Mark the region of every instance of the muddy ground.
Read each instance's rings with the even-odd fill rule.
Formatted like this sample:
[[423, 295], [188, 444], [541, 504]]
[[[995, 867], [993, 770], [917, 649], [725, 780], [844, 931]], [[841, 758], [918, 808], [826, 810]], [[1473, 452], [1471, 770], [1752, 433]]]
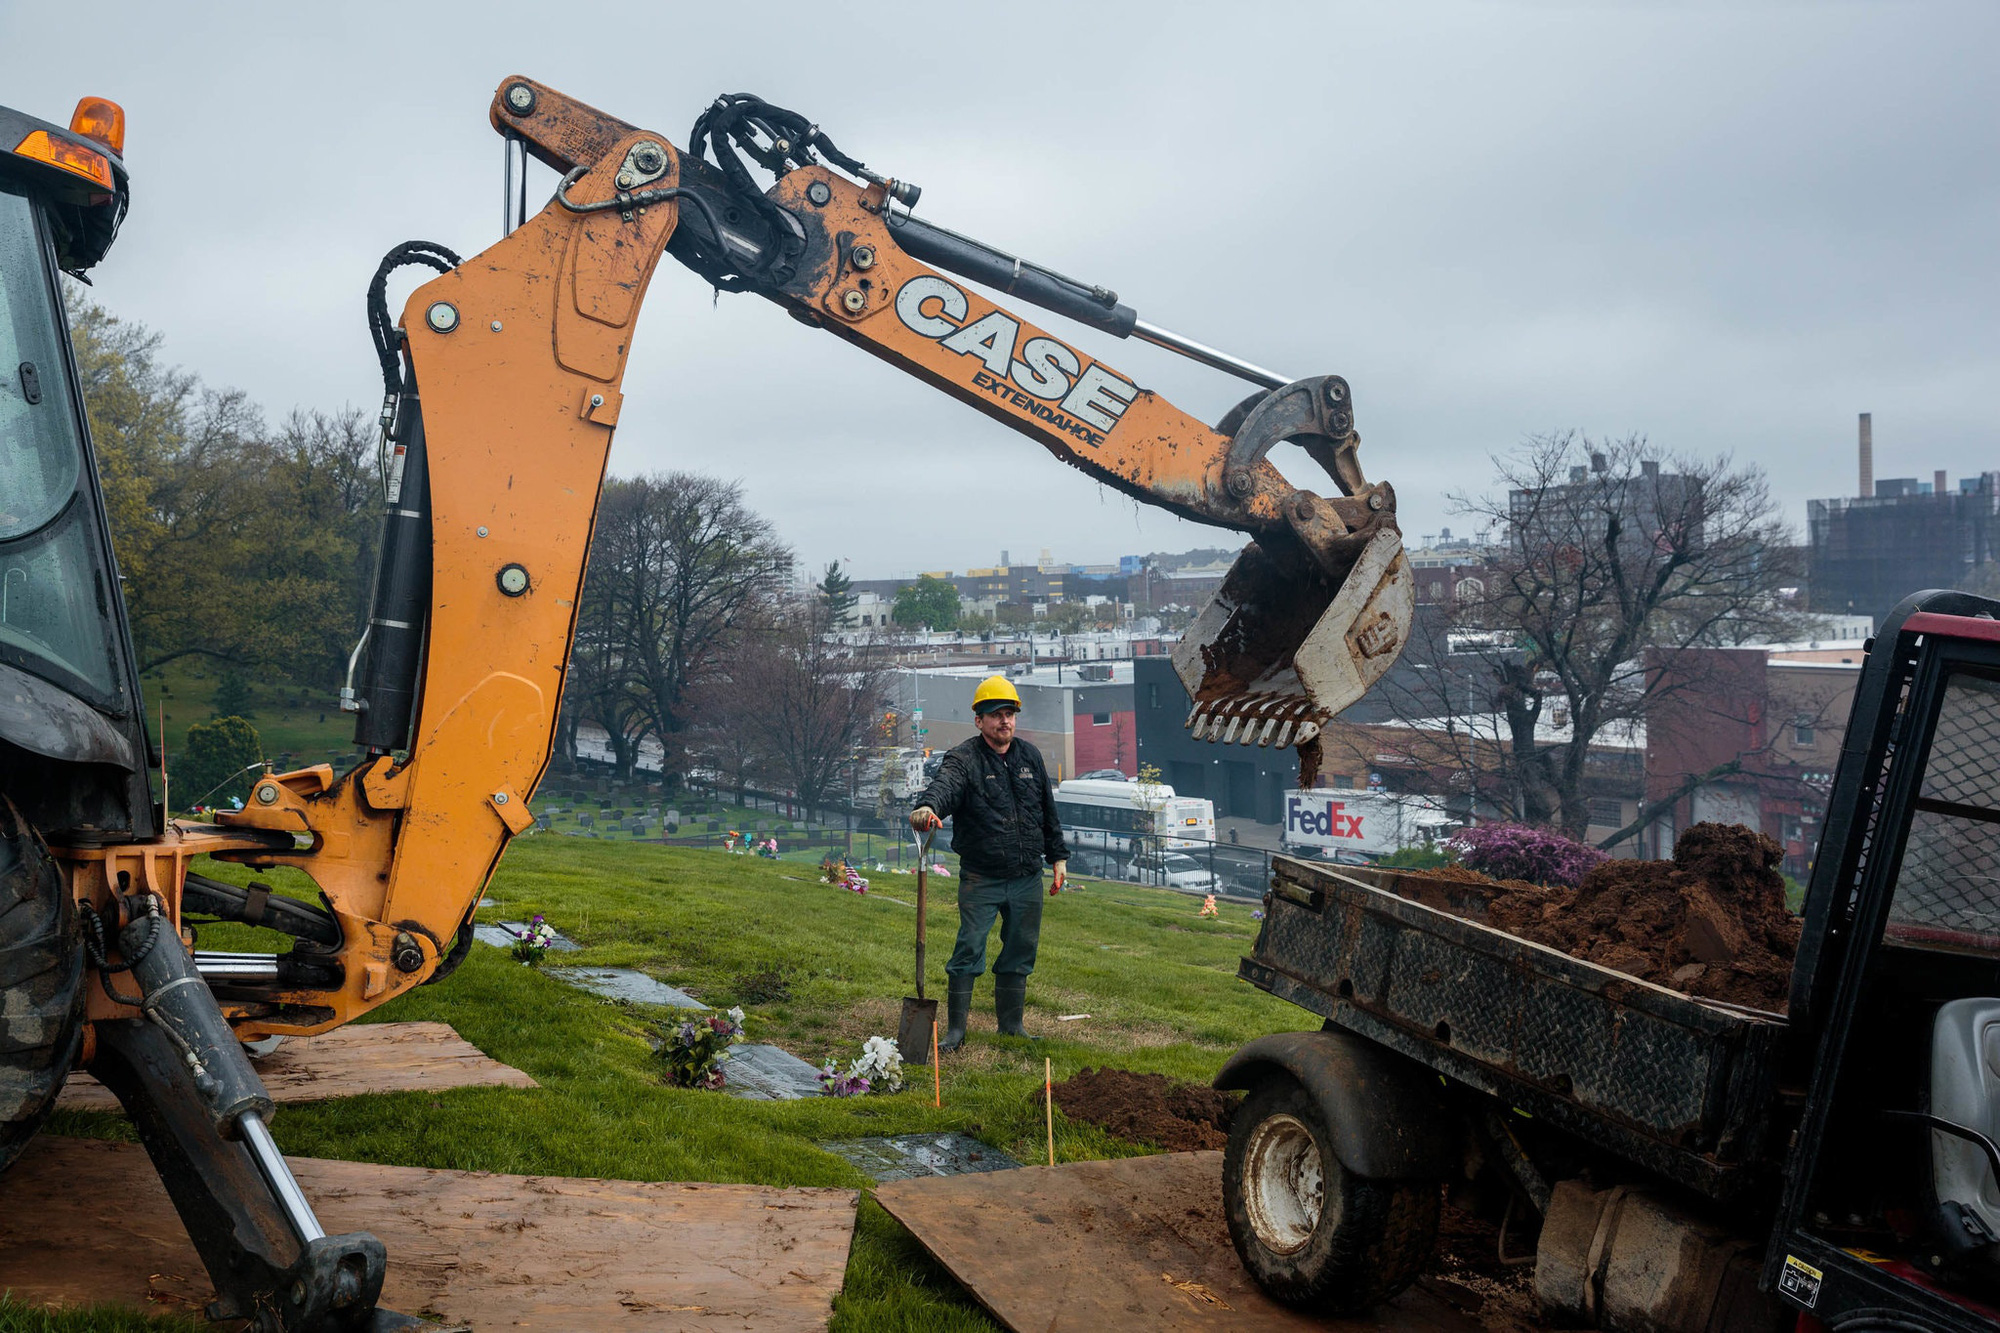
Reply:
[[[1120, 1137], [1178, 1152], [1224, 1147], [1238, 1097], [1198, 1085], [1174, 1082], [1164, 1076], [1111, 1069], [1087, 1069], [1053, 1087], [1056, 1102], [1071, 1119], [1095, 1124]], [[1502, 1262], [1496, 1227], [1448, 1204], [1443, 1207], [1436, 1253], [1419, 1281], [1448, 1302], [1478, 1319], [1488, 1333], [1505, 1333], [1540, 1328], [1539, 1305], [1532, 1292], [1532, 1266]], [[1515, 1250], [1532, 1247], [1532, 1235], [1516, 1235], [1511, 1242]]]

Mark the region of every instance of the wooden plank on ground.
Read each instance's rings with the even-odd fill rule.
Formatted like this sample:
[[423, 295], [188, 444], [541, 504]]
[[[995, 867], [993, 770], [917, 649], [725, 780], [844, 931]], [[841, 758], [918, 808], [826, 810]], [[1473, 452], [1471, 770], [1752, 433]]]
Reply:
[[[548, 1330], [554, 1333], [823, 1329], [843, 1280], [854, 1228], [855, 1190], [635, 1182], [515, 1176], [293, 1158], [290, 1163], [329, 1234], [370, 1230], [386, 1244], [390, 1260], [383, 1305], [477, 1329]], [[214, 1293], [144, 1150], [134, 1145], [42, 1135], [0, 1180], [0, 1287], [24, 1303], [61, 1307], [95, 1301], [198, 1312]]]
[[[276, 1052], [254, 1064], [273, 1100], [280, 1103], [313, 1101], [369, 1093], [436, 1090], [473, 1086], [538, 1087], [529, 1075], [490, 1058], [441, 1021], [346, 1025], [315, 1036], [287, 1039]], [[114, 1094], [87, 1074], [72, 1073], [58, 1100], [58, 1108], [117, 1112], [122, 1109]]]
[[1306, 1316], [1268, 1299], [1243, 1269], [1227, 1233], [1221, 1202], [1221, 1152], [1207, 1151], [956, 1176], [915, 1178], [878, 1185], [873, 1194], [1006, 1328], [1037, 1333], [1103, 1333], [1108, 1329], [1187, 1330], [1420, 1330], [1426, 1333], [1477, 1333], [1478, 1324], [1430, 1293], [1415, 1289], [1358, 1319], [1334, 1320]]

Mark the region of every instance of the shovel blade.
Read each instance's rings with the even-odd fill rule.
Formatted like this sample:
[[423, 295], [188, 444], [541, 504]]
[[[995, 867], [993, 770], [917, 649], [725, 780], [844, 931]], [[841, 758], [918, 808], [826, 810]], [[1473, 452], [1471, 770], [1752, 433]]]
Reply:
[[897, 1038], [898, 1048], [905, 1064], [925, 1066], [931, 1063], [932, 1041], [937, 1015], [938, 1001], [934, 999], [903, 999]]
[[1187, 723], [1197, 740], [1286, 747], [1312, 741], [1323, 723], [1359, 699], [1393, 664], [1407, 639], [1414, 608], [1414, 582], [1398, 531], [1386, 524], [1369, 539], [1344, 577], [1336, 581], [1306, 561], [1277, 559], [1254, 541], [1243, 550], [1218, 590], [1171, 655], [1176, 671], [1195, 703]]

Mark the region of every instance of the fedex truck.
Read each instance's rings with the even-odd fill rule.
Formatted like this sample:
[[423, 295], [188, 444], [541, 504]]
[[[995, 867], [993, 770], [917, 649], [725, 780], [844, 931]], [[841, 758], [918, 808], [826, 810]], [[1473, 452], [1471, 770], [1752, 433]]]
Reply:
[[1354, 863], [1368, 862], [1410, 846], [1427, 846], [1448, 836], [1459, 827], [1438, 802], [1425, 797], [1381, 792], [1324, 788], [1286, 791], [1281, 841], [1286, 852]]

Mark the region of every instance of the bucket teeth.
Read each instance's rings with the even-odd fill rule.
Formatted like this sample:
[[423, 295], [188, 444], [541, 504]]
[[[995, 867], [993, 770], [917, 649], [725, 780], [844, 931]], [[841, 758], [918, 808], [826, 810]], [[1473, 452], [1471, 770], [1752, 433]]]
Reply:
[[1193, 706], [1186, 725], [1194, 739], [1222, 743], [1284, 748], [1317, 735], [1320, 716], [1311, 701], [1298, 694], [1262, 693], [1204, 701]]

